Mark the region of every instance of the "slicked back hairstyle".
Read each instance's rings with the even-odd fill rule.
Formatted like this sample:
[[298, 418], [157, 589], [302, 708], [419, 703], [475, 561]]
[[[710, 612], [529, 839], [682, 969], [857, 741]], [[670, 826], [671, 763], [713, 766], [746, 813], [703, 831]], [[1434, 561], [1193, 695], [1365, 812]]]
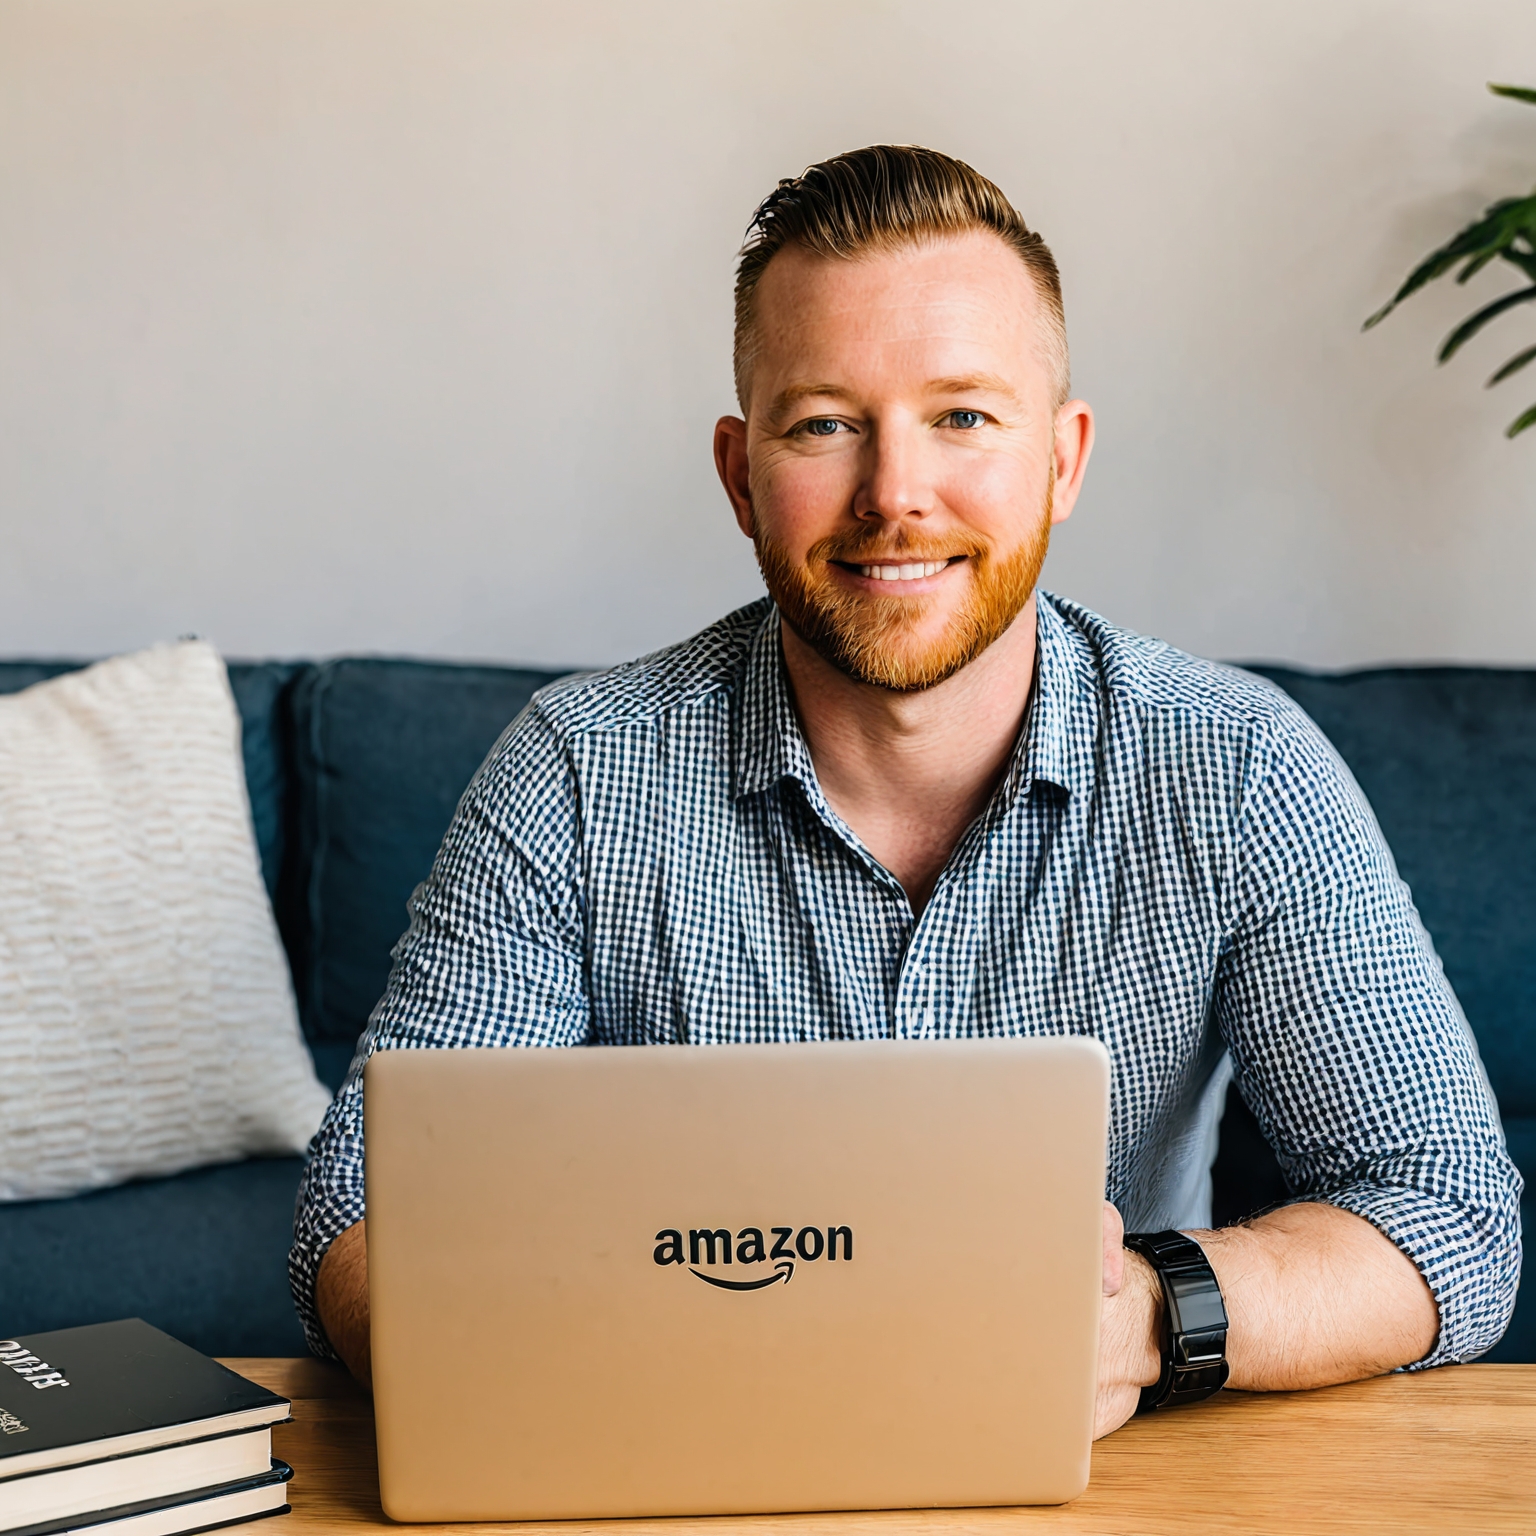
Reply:
[[958, 159], [919, 146], [877, 145], [845, 153], [807, 168], [799, 177], [785, 179], [762, 201], [749, 224], [736, 275], [734, 360], [736, 392], [744, 410], [756, 345], [755, 294], [763, 273], [778, 251], [793, 246], [823, 257], [848, 259], [894, 250], [976, 230], [993, 231], [1015, 251], [1033, 279], [1044, 309], [1046, 357], [1056, 373], [1056, 405], [1063, 403], [1069, 394], [1069, 363], [1059, 272], [1050, 250], [995, 184]]

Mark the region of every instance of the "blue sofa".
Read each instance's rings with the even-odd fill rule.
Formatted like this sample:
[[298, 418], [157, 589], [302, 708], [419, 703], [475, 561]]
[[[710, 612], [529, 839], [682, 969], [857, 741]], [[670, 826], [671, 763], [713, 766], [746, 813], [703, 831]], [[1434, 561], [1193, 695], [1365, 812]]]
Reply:
[[[303, 1026], [321, 1078], [334, 1087], [346, 1070], [358, 1032], [382, 989], [410, 890], [425, 875], [464, 785], [501, 732], [537, 688], [558, 674], [506, 668], [358, 658], [323, 662], [232, 664], [231, 679], [244, 724], [244, 756], [262, 865], [291, 965]], [[1536, 671], [1465, 668], [1396, 668], [1331, 675], [1259, 667], [1298, 700], [1336, 744], [1370, 798], [1469, 1017], [1502, 1108], [1512, 1154], [1528, 1180], [1536, 1184]], [[136, 1314], [210, 1354], [291, 1355], [305, 1348], [288, 1296], [285, 1265], [299, 1158], [252, 1160], [57, 1201], [0, 1205], [0, 1337]], [[1214, 1177], [1217, 1219], [1231, 1220], [1285, 1198], [1284, 1180], [1236, 1092], [1229, 1098]], [[1536, 1303], [1526, 1299], [1493, 1359], [1536, 1362]], [[11, 692], [80, 663], [0, 662], [0, 692]]]

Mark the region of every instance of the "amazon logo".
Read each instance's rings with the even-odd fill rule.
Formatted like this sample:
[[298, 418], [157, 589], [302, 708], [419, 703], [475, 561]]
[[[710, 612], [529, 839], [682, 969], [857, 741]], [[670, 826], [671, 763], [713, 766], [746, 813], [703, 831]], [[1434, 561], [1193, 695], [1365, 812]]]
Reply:
[[[733, 1237], [729, 1229], [689, 1229], [686, 1240], [681, 1229], [663, 1229], [655, 1234], [654, 1263], [661, 1267], [670, 1264], [687, 1265], [694, 1276], [710, 1286], [731, 1291], [757, 1291], [781, 1282], [788, 1285], [794, 1274], [796, 1257], [803, 1262], [853, 1260], [854, 1237], [850, 1226], [818, 1226], [768, 1228], [775, 1241], [769, 1247], [762, 1228], [744, 1227]], [[772, 1262], [774, 1268], [771, 1274], [737, 1280], [705, 1272], [700, 1266], [733, 1265], [748, 1266]]]

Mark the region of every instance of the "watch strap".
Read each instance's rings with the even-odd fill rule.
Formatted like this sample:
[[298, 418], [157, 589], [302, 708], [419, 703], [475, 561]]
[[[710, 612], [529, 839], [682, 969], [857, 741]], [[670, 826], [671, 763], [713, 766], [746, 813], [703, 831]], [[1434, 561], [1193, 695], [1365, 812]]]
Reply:
[[1201, 1246], [1181, 1232], [1169, 1230], [1153, 1234], [1129, 1234], [1123, 1245], [1145, 1257], [1157, 1272], [1165, 1296], [1161, 1332], [1162, 1370], [1158, 1381], [1142, 1390], [1139, 1412], [1205, 1400], [1221, 1389], [1230, 1375], [1226, 1352], [1228, 1318], [1217, 1278]]

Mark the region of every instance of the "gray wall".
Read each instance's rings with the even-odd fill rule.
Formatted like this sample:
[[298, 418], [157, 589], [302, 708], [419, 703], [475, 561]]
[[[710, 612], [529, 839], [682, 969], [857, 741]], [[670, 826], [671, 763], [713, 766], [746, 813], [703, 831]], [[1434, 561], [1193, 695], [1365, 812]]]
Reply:
[[1492, 99], [1485, 80], [1536, 82], [1536, 11], [1527, 0], [1161, 0], [967, 0], [515, 3], [511, 0], [0, 0], [0, 653], [99, 653], [196, 630], [238, 655], [365, 650], [575, 663], [612, 661], [685, 635], [760, 590], [709, 464], [712, 419], [727, 408], [731, 256], [757, 197], [810, 160], [872, 140], [924, 141], [968, 158], [1002, 184], [1053, 244], [1064, 269], [1078, 388], [1099, 409], [1101, 436], [1085, 496], [1052, 555], [1047, 582], [1119, 620], [1205, 653], [1333, 664], [1440, 658], [1536, 662], [1536, 435], [1507, 444], [1501, 428], [1536, 395], [1536, 372], [1485, 394], [1481, 380], [1536, 331], [1536, 308], [1521, 310], [1441, 371], [1432, 350], [1451, 322], [1511, 282], [1502, 271], [1426, 296], [1365, 338], [1358, 326], [1420, 254], [1489, 200], [1536, 181], [1536, 110]]

